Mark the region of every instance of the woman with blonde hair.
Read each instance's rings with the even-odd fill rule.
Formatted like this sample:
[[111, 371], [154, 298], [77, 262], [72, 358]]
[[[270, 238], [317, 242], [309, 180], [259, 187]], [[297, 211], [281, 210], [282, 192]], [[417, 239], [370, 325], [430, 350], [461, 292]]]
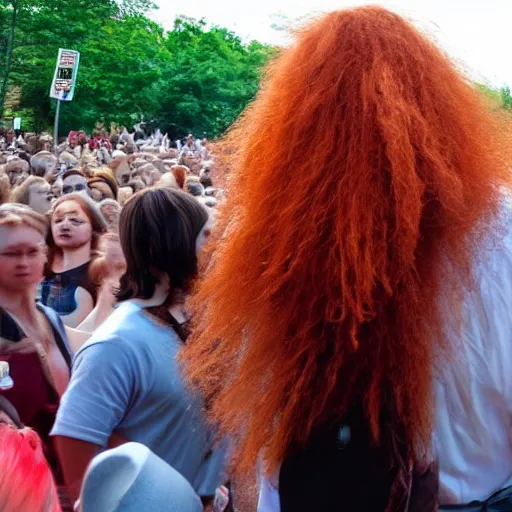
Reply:
[[[496, 310], [488, 301], [483, 313], [465, 318], [467, 297], [476, 289], [475, 274], [492, 256], [491, 248], [505, 245], [502, 228], [511, 224], [502, 195], [511, 189], [510, 125], [492, 111], [477, 90], [427, 37], [398, 15], [377, 6], [331, 12], [306, 26], [289, 49], [282, 51], [272, 65], [259, 95], [232, 132], [232, 143], [240, 150], [233, 160], [232, 184], [224, 208], [224, 223], [232, 222], [194, 299], [195, 331], [184, 353], [190, 383], [206, 394], [211, 418], [232, 441], [238, 471], [253, 471], [260, 463], [272, 481], [263, 486], [261, 511], [436, 511], [438, 477], [431, 463], [434, 432], [440, 447], [442, 504], [462, 504], [487, 498], [512, 476], [511, 394], [511, 295], [508, 291], [510, 256], [503, 256], [508, 279], [500, 286], [494, 277], [493, 287], [504, 327], [502, 344], [488, 335]], [[435, 392], [436, 384], [465, 364], [473, 400], [436, 417], [450, 403], [459, 403], [459, 389], [448, 385]], [[473, 485], [467, 485], [463, 472], [468, 471]], [[468, 360], [457, 361], [461, 349]], [[477, 291], [485, 296], [488, 286]]]
[[97, 288], [102, 283], [94, 283], [90, 277], [90, 267], [93, 260], [99, 256], [99, 244], [100, 236], [106, 232], [107, 225], [100, 211], [93, 201], [82, 194], [73, 193], [63, 196], [54, 203], [50, 216], [51, 226], [47, 241], [49, 250], [46, 277], [42, 284], [42, 303], [57, 311], [65, 324], [71, 327], [77, 327], [89, 314], [93, 310], [96, 300]]
[[[36, 300], [37, 287], [42, 279], [47, 255], [46, 239], [48, 223], [45, 217], [24, 205], [9, 203], [0, 206], [0, 314], [0, 360], [8, 363], [13, 385], [11, 389], [2, 389], [1, 395], [13, 405], [22, 423], [34, 429], [42, 440], [48, 461], [59, 484], [63, 483], [57, 457], [49, 433], [53, 425], [61, 396], [69, 383], [72, 354], [86, 341], [88, 335], [66, 328], [56, 313]], [[7, 470], [2, 455], [2, 482]], [[18, 510], [1, 508], [1, 510]]]

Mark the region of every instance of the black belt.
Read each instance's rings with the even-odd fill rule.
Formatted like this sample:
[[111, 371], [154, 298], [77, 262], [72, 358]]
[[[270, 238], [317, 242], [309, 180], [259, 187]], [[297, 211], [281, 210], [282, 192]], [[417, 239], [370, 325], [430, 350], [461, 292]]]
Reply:
[[512, 512], [512, 485], [495, 493], [485, 501], [475, 501], [465, 505], [449, 505], [441, 506], [440, 511], [480, 512]]

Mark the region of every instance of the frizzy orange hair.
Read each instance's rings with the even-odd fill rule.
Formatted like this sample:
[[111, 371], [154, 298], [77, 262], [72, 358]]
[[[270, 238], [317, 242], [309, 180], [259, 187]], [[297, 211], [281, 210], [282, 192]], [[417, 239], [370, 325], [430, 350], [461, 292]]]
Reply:
[[432, 391], [435, 365], [450, 347], [443, 325], [458, 325], [462, 295], [470, 284], [471, 267], [484, 243], [484, 233], [496, 233], [501, 187], [509, 185], [509, 129], [449, 60], [428, 38], [399, 16], [378, 6], [332, 12], [311, 23], [299, 34], [296, 43], [273, 62], [259, 95], [231, 133], [231, 142], [240, 149], [233, 161], [232, 181], [223, 214], [228, 229], [192, 302], [196, 329], [183, 354], [188, 380], [206, 394], [212, 419], [232, 440], [238, 469], [251, 469], [262, 455], [268, 472], [274, 470], [294, 445], [306, 443], [314, 427], [342, 418], [353, 405], [362, 405], [377, 442], [380, 434], [381, 413], [385, 407], [396, 412], [412, 457], [417, 461], [428, 447], [433, 425]]

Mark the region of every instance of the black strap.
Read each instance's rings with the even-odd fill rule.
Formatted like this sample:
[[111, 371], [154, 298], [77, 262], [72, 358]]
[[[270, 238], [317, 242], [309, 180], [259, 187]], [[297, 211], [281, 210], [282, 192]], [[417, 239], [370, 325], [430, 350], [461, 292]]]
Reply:
[[19, 429], [23, 428], [23, 425], [16, 409], [10, 401], [4, 396], [0, 395], [0, 411], [5, 413], [13, 422]]
[[164, 323], [170, 325], [184, 344], [187, 340], [190, 333], [189, 321], [180, 324], [173, 315], [169, 312], [167, 307], [164, 305], [160, 306], [147, 308], [147, 310], [150, 314], [154, 316]]
[[478, 512], [512, 512], [512, 485], [496, 492], [486, 500], [482, 501], [475, 501], [465, 505], [447, 505], [441, 506], [440, 511]]
[[[65, 336], [65, 330], [61, 320], [57, 313], [38, 302], [35, 304], [39, 311], [43, 313], [50, 324], [55, 341], [69, 369], [71, 369], [72, 358], [70, 350], [65, 339], [62, 338]], [[0, 308], [0, 336], [8, 341], [17, 343], [26, 338], [26, 334], [13, 318], [4, 310]]]
[[170, 320], [170, 325], [172, 326], [176, 333], [183, 343], [186, 343], [190, 333], [189, 322], [187, 321], [181, 324], [177, 321], [173, 315], [169, 313]]
[[64, 325], [58, 314], [53, 310], [38, 302], [36, 306], [45, 316], [50, 324], [55, 342], [64, 359], [69, 370], [71, 373], [72, 361], [72, 356], [71, 351], [67, 343], [67, 338]]
[[5, 339], [12, 342], [18, 342], [25, 338], [26, 335], [21, 327], [19, 327], [15, 320], [4, 310], [0, 308], [0, 336]]

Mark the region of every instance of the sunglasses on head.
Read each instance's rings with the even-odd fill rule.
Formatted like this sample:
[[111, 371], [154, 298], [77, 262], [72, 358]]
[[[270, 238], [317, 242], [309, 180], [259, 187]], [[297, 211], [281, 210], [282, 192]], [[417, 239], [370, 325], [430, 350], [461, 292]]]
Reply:
[[77, 184], [75, 185], [67, 185], [63, 186], [62, 191], [64, 195], [71, 193], [75, 191], [82, 191], [86, 189], [86, 185], [84, 184]]

